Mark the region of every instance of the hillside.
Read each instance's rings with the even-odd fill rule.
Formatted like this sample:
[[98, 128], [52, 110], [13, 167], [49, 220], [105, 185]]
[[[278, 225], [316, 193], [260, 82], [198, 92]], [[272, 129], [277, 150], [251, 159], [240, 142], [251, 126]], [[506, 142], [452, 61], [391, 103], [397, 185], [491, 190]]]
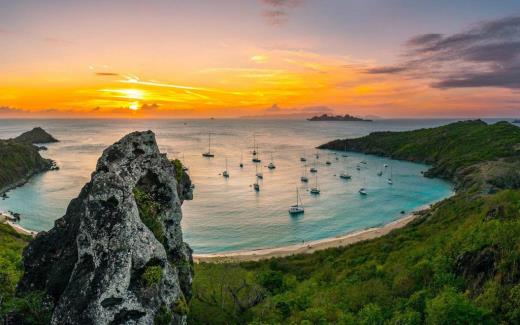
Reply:
[[11, 140], [0, 140], [0, 194], [1, 194], [13, 187], [15, 187], [24, 183], [34, 174], [51, 169], [53, 165], [53, 161], [41, 157], [36, 147], [31, 144], [25, 143], [21, 143]]
[[50, 134], [40, 127], [36, 127], [31, 130], [23, 133], [14, 139], [14, 141], [23, 143], [36, 144], [47, 143], [60, 142]]
[[[478, 170], [483, 172], [482, 178], [489, 184], [493, 184], [497, 187], [517, 187], [512, 184], [499, 184], [504, 177], [510, 178], [517, 174], [520, 153], [520, 128], [506, 122], [501, 122], [494, 124], [487, 124], [480, 120], [455, 122], [441, 127], [402, 132], [376, 132], [364, 137], [353, 139], [335, 140], [317, 147], [321, 149], [346, 150], [391, 157], [390, 158], [430, 164], [432, 168], [426, 172], [424, 176], [439, 177], [452, 180], [468, 189], [473, 182], [466, 182], [467, 176], [473, 174]], [[500, 170], [492, 168], [500, 165]], [[493, 161], [493, 167], [488, 163]], [[518, 178], [520, 186], [520, 177], [516, 175]]]
[[[519, 131], [505, 123], [488, 125], [480, 121], [468, 121], [435, 128], [406, 132], [380, 132], [359, 139], [337, 140], [321, 147], [344, 150], [346, 143], [348, 149], [434, 164], [429, 176], [439, 175], [458, 182], [459, 188], [458, 194], [435, 205], [406, 227], [395, 231], [386, 236], [347, 247], [331, 249], [308, 255], [302, 255], [259, 262], [197, 265], [190, 314], [191, 324], [213, 323], [218, 324], [234, 323], [327, 324], [475, 324], [520, 323], [520, 206], [520, 193], [514, 183], [500, 182], [493, 186], [493, 191], [481, 191], [483, 186], [490, 190], [490, 178], [483, 174], [483, 170], [499, 169], [496, 175], [503, 175], [503, 168], [518, 164], [519, 157], [516, 149], [520, 141]], [[467, 178], [474, 181], [470, 184], [466, 183]]]

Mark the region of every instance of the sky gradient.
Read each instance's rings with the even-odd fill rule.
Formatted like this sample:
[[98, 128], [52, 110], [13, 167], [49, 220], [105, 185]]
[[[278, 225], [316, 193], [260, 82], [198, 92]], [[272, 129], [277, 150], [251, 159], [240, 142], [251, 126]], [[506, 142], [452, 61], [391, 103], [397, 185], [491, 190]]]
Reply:
[[300, 116], [324, 112], [389, 117], [495, 117], [520, 115], [520, 1], [500, 1], [334, 0], [323, 1], [297, 0], [209, 0], [185, 1], [167, 0], [145, 1], [130, 0], [118, 1], [0, 0], [0, 117], [181, 117]]

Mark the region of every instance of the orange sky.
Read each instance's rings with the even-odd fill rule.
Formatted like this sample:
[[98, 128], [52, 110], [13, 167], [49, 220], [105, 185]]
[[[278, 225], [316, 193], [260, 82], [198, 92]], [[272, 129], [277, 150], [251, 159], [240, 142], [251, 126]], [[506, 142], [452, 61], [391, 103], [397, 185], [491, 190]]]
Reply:
[[[345, 36], [345, 48], [330, 48], [341, 42], [339, 35], [313, 34], [307, 22], [300, 27], [297, 16], [287, 21], [265, 23], [265, 12], [273, 2], [254, 1], [244, 14], [251, 12], [250, 23], [242, 29], [235, 15], [233, 21], [217, 19], [176, 16], [161, 17], [160, 8], [149, 7], [136, 0], [137, 5], [122, 13], [111, 7], [103, 9], [101, 17], [94, 17], [73, 6], [60, 5], [54, 8], [40, 8], [37, 14], [29, 8], [14, 6], [5, 9], [20, 18], [16, 26], [0, 26], [0, 39], [5, 48], [0, 66], [0, 117], [228, 117], [265, 115], [308, 114], [321, 112], [389, 117], [480, 116], [510, 116], [515, 114], [518, 92], [506, 87], [458, 88], [443, 89], [432, 87], [435, 77], [366, 73], [370, 69], [399, 62], [402, 44], [416, 31], [403, 32], [402, 39], [389, 49], [380, 48], [371, 43], [362, 54], [354, 48], [357, 43]], [[274, 6], [292, 13], [307, 10], [299, 1], [289, 1], [286, 7]], [[181, 19], [179, 26], [166, 26], [167, 21]], [[138, 14], [144, 12], [147, 18], [142, 20]]]

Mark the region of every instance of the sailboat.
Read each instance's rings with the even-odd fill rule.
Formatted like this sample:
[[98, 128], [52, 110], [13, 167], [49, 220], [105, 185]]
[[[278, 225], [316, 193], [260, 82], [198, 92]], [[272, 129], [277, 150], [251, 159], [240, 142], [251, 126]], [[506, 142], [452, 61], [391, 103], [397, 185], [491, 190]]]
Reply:
[[345, 153], [341, 156], [345, 157], [348, 157], [347, 153], [346, 155], [347, 150], [347, 146], [345, 143], [345, 150], [344, 148]]
[[256, 173], [256, 177], [260, 179], [263, 179], [263, 174], [262, 172], [258, 172], [258, 165], [255, 165]]
[[213, 155], [215, 154], [211, 153], [211, 133], [208, 133], [208, 151], [202, 154], [203, 157], [206, 157], [211, 158], [215, 156]]
[[310, 193], [313, 194], [317, 195], [320, 194], [320, 190], [318, 186], [318, 181], [317, 176], [318, 176], [316, 173], [315, 178], [315, 186], [311, 188]]
[[330, 156], [331, 155], [327, 155], [326, 165], [331, 165]]
[[300, 181], [305, 183], [308, 182], [307, 171], [307, 164], [305, 163], [303, 171], [303, 175], [301, 176]]
[[364, 187], [360, 188], [358, 192], [359, 192], [360, 195], [368, 195], [368, 194], [365, 188], [366, 184], [366, 179], [364, 179]]
[[383, 172], [383, 171], [382, 167], [377, 173], [377, 176], [382, 176]]
[[307, 161], [305, 153], [305, 150], [303, 153], [303, 156], [300, 157], [300, 161], [302, 162], [306, 162]]
[[339, 177], [343, 179], [351, 179], [352, 177], [349, 173], [348, 175], [347, 168], [345, 165], [345, 171], [341, 173]]
[[222, 172], [223, 177], [228, 178], [229, 178], [230, 175], [229, 174], [228, 169], [227, 171], [228, 166], [227, 162], [227, 158], [225, 159], [226, 163], [226, 167], [223, 173]]
[[274, 165], [273, 156], [271, 152], [271, 161], [268, 166], [269, 170], [270, 168], [271, 170], [276, 168], [275, 163]]
[[310, 172], [312, 173], [316, 173], [318, 171], [316, 167], [317, 162], [315, 158], [314, 165], [314, 166], [310, 168]]
[[243, 168], [243, 154], [241, 151], [241, 157], [239, 167], [242, 168]]
[[256, 143], [256, 138], [254, 135], [254, 141], [253, 156], [252, 161], [256, 163], [260, 163], [262, 161], [259, 158], [259, 152]]
[[292, 215], [296, 215], [304, 213], [304, 208], [300, 198], [298, 188], [296, 188], [296, 205], [291, 206], [289, 209], [289, 214]]
[[389, 185], [393, 185], [393, 179], [392, 181], [393, 175], [393, 169], [391, 165], [390, 168], [390, 176], [387, 180], [387, 182]]

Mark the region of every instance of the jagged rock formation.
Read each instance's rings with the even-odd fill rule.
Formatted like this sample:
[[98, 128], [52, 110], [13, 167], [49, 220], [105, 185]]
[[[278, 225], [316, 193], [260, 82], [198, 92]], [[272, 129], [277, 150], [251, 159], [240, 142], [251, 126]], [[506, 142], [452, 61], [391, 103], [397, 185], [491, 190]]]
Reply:
[[24, 252], [25, 273], [18, 286], [19, 293], [37, 290], [46, 291], [55, 305], [51, 324], [184, 324], [186, 320], [186, 302], [191, 296], [192, 266], [191, 248], [183, 241], [181, 227], [181, 205], [184, 199], [192, 199], [190, 179], [159, 151], [152, 131], [131, 133], [105, 150], [99, 160], [90, 182], [85, 185], [78, 197], [72, 200], [65, 215], [55, 222], [54, 228], [47, 232], [40, 233]]
[[47, 143], [60, 142], [50, 134], [40, 127], [36, 127], [31, 130], [23, 133], [19, 136], [13, 139], [18, 142], [34, 144], [41, 143]]

